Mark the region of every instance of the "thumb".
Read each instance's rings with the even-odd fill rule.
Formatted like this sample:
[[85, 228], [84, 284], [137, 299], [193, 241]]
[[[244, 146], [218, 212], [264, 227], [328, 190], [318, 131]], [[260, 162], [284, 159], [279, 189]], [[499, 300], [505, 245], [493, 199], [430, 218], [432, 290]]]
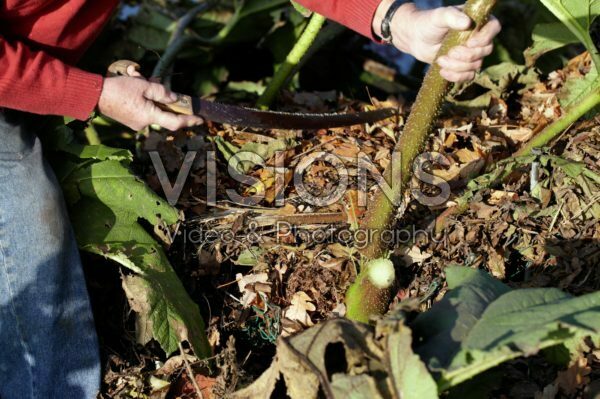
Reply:
[[440, 28], [450, 29], [454, 30], [463, 31], [468, 29], [471, 27], [472, 21], [467, 15], [455, 7], [442, 7], [435, 10], [432, 17], [432, 24]]
[[173, 93], [164, 86], [157, 83], [153, 83], [149, 82], [147, 88], [145, 89], [143, 94], [146, 99], [156, 102], [165, 104], [169, 104], [175, 102], [178, 98], [177, 94]]

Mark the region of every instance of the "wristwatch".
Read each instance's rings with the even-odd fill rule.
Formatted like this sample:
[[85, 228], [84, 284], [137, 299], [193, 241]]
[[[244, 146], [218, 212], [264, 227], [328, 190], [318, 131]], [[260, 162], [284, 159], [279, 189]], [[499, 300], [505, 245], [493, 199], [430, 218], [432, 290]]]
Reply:
[[393, 39], [391, 31], [391, 22], [396, 12], [400, 7], [401, 5], [405, 4], [408, 0], [395, 0], [388, 9], [382, 21], [381, 26], [381, 40], [385, 43], [389, 44], [393, 43]]

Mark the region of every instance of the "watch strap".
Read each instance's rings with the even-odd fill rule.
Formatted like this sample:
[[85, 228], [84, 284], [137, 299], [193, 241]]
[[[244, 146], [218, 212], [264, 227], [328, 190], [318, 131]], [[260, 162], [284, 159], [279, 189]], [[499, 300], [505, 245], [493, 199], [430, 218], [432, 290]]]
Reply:
[[381, 38], [383, 42], [389, 44], [393, 42], [393, 39], [391, 31], [391, 22], [396, 12], [400, 7], [402, 5], [406, 3], [406, 0], [395, 0], [388, 9], [382, 21], [381, 26]]

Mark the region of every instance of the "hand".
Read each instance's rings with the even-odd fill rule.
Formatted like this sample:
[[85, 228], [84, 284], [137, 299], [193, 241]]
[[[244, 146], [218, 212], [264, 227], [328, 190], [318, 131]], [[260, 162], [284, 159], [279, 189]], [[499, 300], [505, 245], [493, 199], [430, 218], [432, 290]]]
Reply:
[[169, 104], [177, 101], [177, 95], [167, 89], [163, 85], [145, 80], [136, 72], [132, 77], [128, 76], [110, 77], [105, 79], [103, 88], [98, 105], [99, 112], [113, 119], [134, 130], [139, 131], [152, 124], [157, 124], [164, 128], [173, 131], [186, 127], [202, 124], [203, 120], [197, 116], [181, 115], [161, 110], [155, 103]]
[[[412, 3], [406, 3], [397, 10], [391, 22], [391, 30], [394, 44], [399, 50], [411, 54], [421, 61], [428, 63], [433, 63], [441, 46], [442, 42], [449, 30], [465, 31], [471, 28], [473, 21], [457, 7], [442, 7], [430, 10], [420, 10]], [[453, 82], [462, 82], [472, 80], [482, 65], [483, 59], [493, 51], [493, 39], [501, 30], [501, 26], [497, 18], [492, 18], [489, 22], [471, 37], [465, 45], [453, 48], [446, 56], [440, 57], [437, 61], [441, 68], [440, 74], [447, 80]], [[393, 0], [383, 0], [377, 10], [373, 23], [373, 29], [376, 34], [380, 35], [381, 22]]]

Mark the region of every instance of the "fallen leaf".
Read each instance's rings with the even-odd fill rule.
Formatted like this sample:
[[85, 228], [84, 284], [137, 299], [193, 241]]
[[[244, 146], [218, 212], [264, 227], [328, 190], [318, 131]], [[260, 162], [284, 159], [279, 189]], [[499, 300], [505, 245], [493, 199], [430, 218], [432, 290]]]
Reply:
[[[173, 396], [171, 397], [179, 397], [183, 398], [190, 397], [196, 397], [198, 396], [195, 388], [186, 372], [184, 372], [179, 379], [170, 392]], [[203, 399], [211, 399], [216, 398], [212, 390], [216, 382], [215, 378], [205, 376], [201, 374], [196, 374], [194, 377], [197, 385], [201, 392]]]
[[533, 135], [533, 130], [529, 128], [525, 127], [510, 127], [505, 125], [499, 129], [504, 135], [510, 139], [515, 143], [520, 143], [528, 141]]
[[491, 247], [488, 253], [488, 263], [487, 265], [489, 269], [493, 276], [501, 280], [506, 277], [505, 263], [504, 254]]
[[491, 205], [498, 205], [505, 202], [513, 202], [518, 200], [519, 196], [517, 193], [513, 192], [498, 190], [493, 190], [490, 195], [488, 202]]
[[416, 264], [420, 265], [421, 264], [432, 256], [431, 254], [422, 251], [418, 246], [415, 245], [411, 247], [402, 247], [397, 250], [396, 253], [401, 256], [406, 266], [410, 266], [411, 265]]
[[588, 362], [587, 358], [582, 356], [572, 363], [567, 370], [559, 372], [556, 382], [560, 388], [567, 396], [572, 397], [582, 385], [586, 385], [591, 381], [589, 376], [592, 370]]
[[244, 307], [249, 307], [257, 300], [258, 294], [254, 288], [254, 285], [258, 283], [268, 284], [268, 274], [266, 273], [249, 274], [244, 276], [240, 273], [236, 274], [236, 278], [239, 290], [242, 294], [241, 302]]
[[290, 301], [291, 305], [284, 310], [283, 315], [286, 318], [290, 320], [299, 322], [302, 326], [309, 327], [314, 325], [308, 313], [316, 310], [315, 305], [311, 302], [311, 298], [303, 291], [297, 291], [292, 297]]

